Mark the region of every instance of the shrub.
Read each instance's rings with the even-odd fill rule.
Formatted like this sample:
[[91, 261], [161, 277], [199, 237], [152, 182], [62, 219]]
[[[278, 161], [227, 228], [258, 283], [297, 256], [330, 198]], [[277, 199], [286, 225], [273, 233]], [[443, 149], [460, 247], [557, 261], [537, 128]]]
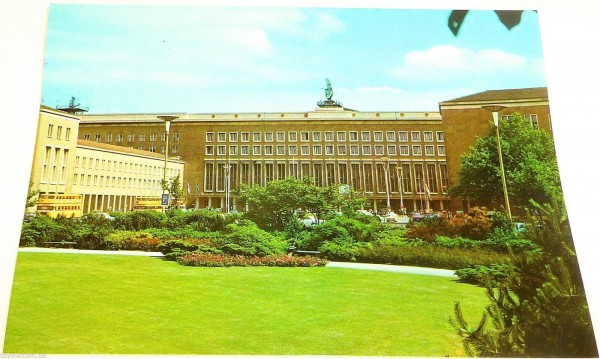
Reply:
[[157, 249], [162, 252], [167, 260], [175, 260], [183, 255], [195, 253], [223, 253], [218, 249], [217, 249], [212, 239], [187, 239], [185, 240], [167, 240], [158, 245]]
[[132, 230], [137, 231], [149, 228], [161, 228], [166, 226], [167, 221], [167, 217], [165, 214], [151, 210], [146, 210], [140, 211], [136, 210], [131, 212], [121, 213], [115, 213], [115, 217], [113, 225], [116, 228], [124, 230]]
[[324, 260], [314, 257], [296, 257], [284, 255], [276, 255], [260, 257], [251, 257], [198, 253], [182, 255], [178, 260], [178, 263], [187, 266], [210, 267], [252, 266], [267, 266], [290, 267], [311, 267], [324, 266], [327, 262]]
[[283, 236], [273, 234], [260, 229], [254, 223], [247, 221], [241, 221], [241, 224], [231, 224], [226, 227], [224, 233], [222, 240], [222, 244], [219, 249], [228, 254], [236, 255], [263, 256], [279, 254], [284, 254], [288, 246]]
[[[60, 224], [55, 220], [47, 216], [39, 216], [33, 217], [28, 221], [23, 223], [20, 238], [20, 246], [25, 246], [29, 247], [36, 246], [40, 246], [47, 241], [61, 241], [61, 237], [64, 240], [69, 233], [64, 226]], [[68, 241], [72, 241], [70, 237]]]
[[464, 268], [459, 269], [454, 273], [459, 277], [459, 281], [472, 284], [483, 286], [488, 282], [495, 286], [500, 282], [506, 279], [510, 268], [508, 264], [504, 263], [500, 264], [496, 264], [487, 266], [483, 265], [474, 265]]
[[484, 251], [482, 250], [469, 250], [457, 248], [451, 248], [437, 247], [429, 245], [421, 246], [402, 246], [376, 245], [360, 248], [357, 253], [356, 258], [358, 262], [376, 263], [406, 265], [439, 268], [454, 269], [463, 268], [478, 264], [483, 265], [488, 265], [497, 264], [503, 262], [507, 256], [503, 254]]
[[499, 252], [508, 253], [512, 251], [515, 253], [519, 253], [536, 249], [538, 246], [530, 240], [525, 238], [524, 236], [511, 228], [509, 229], [497, 228], [493, 230], [489, 237], [481, 243], [483, 248], [485, 248]]
[[481, 247], [482, 242], [464, 238], [460, 237], [453, 237], [439, 236], [433, 241], [433, 245], [438, 247], [453, 248], [472, 249]]
[[309, 238], [298, 245], [301, 249], [312, 250], [317, 250], [325, 243], [334, 241], [339, 243], [346, 242], [352, 242], [352, 238], [345, 227], [343, 227], [332, 221], [315, 226], [312, 230]]
[[487, 210], [484, 208], [473, 207], [468, 213], [455, 215], [448, 220], [448, 228], [447, 235], [464, 237], [476, 240], [485, 240], [488, 236], [492, 227], [492, 223], [487, 214]]
[[109, 250], [126, 250], [149, 251], [157, 251], [161, 240], [152, 236], [152, 235], [146, 232], [120, 231], [115, 231], [107, 236], [105, 240], [105, 247]]
[[181, 228], [171, 230], [166, 228], [148, 228], [143, 231], [149, 233], [158, 238], [162, 240], [185, 239], [199, 239], [210, 238], [215, 239], [221, 236], [221, 232], [208, 232], [198, 231], [188, 225]]
[[199, 209], [188, 212], [185, 212], [185, 223], [191, 225], [195, 230], [200, 231], [218, 231], [223, 229], [225, 220], [222, 214], [218, 212], [208, 209]]
[[348, 261], [356, 261], [356, 256], [360, 248], [370, 246], [370, 244], [362, 242], [332, 241], [334, 242], [325, 242], [319, 249], [322, 255], [331, 260]]

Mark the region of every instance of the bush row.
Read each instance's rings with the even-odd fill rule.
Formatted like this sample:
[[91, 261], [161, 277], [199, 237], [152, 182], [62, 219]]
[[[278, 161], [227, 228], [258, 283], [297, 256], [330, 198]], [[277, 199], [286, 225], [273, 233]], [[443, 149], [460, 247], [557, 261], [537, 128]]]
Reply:
[[314, 257], [299, 257], [284, 255], [273, 255], [261, 257], [249, 257], [237, 255], [211, 254], [201, 253], [194, 253], [184, 255], [178, 258], [177, 262], [186, 266], [209, 267], [256, 266], [298, 267], [316, 267], [323, 266], [327, 263], [325, 260]]

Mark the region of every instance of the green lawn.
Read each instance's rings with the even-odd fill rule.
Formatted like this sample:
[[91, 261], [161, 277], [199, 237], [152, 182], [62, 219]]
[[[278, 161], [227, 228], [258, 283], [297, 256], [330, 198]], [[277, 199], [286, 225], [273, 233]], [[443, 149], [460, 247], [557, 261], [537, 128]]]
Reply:
[[460, 340], [448, 324], [455, 300], [461, 301], [466, 316], [476, 323], [486, 303], [483, 289], [459, 283], [450, 278], [334, 268], [192, 268], [154, 258], [121, 256], [32, 253], [19, 253], [4, 348], [6, 353], [67, 353], [240, 354], [288, 355], [317, 354], [342, 355], [453, 356], [462, 354]]

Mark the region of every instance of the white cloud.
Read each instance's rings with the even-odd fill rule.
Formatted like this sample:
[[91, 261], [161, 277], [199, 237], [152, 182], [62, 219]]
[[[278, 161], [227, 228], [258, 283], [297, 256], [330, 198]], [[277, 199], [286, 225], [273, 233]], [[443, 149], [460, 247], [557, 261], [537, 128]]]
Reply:
[[415, 51], [406, 53], [403, 64], [390, 70], [390, 74], [398, 79], [432, 81], [443, 82], [467, 76], [494, 74], [507, 71], [523, 71], [530, 65], [525, 57], [496, 49], [486, 49], [478, 51], [447, 45], [438, 45], [423, 51]]

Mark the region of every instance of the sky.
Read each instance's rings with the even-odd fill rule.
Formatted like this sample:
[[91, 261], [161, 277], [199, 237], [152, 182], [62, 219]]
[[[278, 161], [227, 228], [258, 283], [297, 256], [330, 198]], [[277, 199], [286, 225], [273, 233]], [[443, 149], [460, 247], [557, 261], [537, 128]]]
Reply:
[[352, 109], [360, 111], [437, 111], [439, 102], [486, 90], [546, 86], [538, 14], [533, 11], [525, 11], [521, 24], [509, 31], [498, 21], [494, 11], [475, 10], [469, 13], [458, 36], [454, 36], [447, 27], [449, 10], [416, 10], [361, 8], [258, 7], [169, 6], [52, 4], [49, 11], [45, 47], [41, 101], [48, 106], [67, 105], [72, 95], [92, 113], [190, 113], [310, 111], [324, 98], [325, 79], [330, 79], [334, 92], [333, 99]]

